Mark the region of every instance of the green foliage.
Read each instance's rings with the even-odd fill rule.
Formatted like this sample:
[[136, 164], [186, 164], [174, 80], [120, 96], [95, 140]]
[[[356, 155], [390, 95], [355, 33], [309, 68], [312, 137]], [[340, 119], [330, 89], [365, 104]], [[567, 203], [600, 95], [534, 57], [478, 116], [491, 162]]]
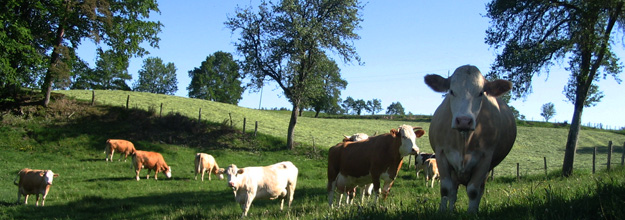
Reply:
[[176, 72], [176, 68], [174, 64], [170, 63], [164, 64], [161, 58], [155, 57], [151, 57], [144, 60], [143, 68], [139, 72], [139, 78], [133, 87], [133, 91], [147, 92], [161, 94], [165, 94], [172, 95], [178, 90], [177, 85]]
[[551, 102], [550, 102], [542, 105], [540, 114], [545, 120], [547, 122], [556, 114], [555, 107], [555, 105]]
[[340, 98], [341, 92], [347, 85], [347, 81], [341, 78], [340, 77], [340, 70], [335, 61], [325, 56], [322, 56], [312, 71], [314, 75], [312, 80], [310, 82], [309, 91], [304, 92], [305, 96], [302, 102], [302, 106], [308, 106], [316, 112], [316, 117], [322, 111], [329, 112], [338, 107], [337, 103]]
[[239, 66], [233, 59], [232, 55], [226, 52], [218, 51], [207, 57], [206, 60], [201, 63], [200, 67], [188, 72], [191, 79], [189, 86], [187, 87], [189, 97], [232, 104], [237, 104], [242, 98], [242, 94], [245, 88], [241, 86], [241, 80], [242, 76], [239, 71]]
[[393, 115], [405, 115], [404, 109], [400, 102], [393, 102], [387, 107], [386, 114]]
[[365, 109], [373, 115], [378, 112], [382, 110], [381, 101], [378, 99], [374, 99], [366, 102], [366, 106]]
[[118, 54], [111, 50], [103, 51], [99, 49], [98, 52], [98, 57], [95, 69], [90, 69], [87, 64], [81, 61], [74, 66], [76, 74], [71, 87], [73, 89], [96, 89], [119, 90], [129, 91], [130, 87], [126, 84], [126, 80], [132, 79], [132, 76], [128, 72], [128, 59], [119, 59]]

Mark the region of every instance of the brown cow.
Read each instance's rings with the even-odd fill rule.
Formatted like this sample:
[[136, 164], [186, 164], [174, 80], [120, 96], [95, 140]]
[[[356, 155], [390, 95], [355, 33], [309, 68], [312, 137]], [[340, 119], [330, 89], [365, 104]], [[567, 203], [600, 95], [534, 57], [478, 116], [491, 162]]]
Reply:
[[139, 181], [139, 174], [141, 169], [144, 168], [148, 169], [146, 179], [149, 179], [149, 174], [151, 170], [155, 171], [154, 179], [157, 180], [157, 176], [159, 172], [164, 172], [167, 178], [171, 178], [171, 167], [167, 165], [163, 157], [160, 153], [154, 152], [137, 150], [133, 156], [132, 159], [136, 174], [136, 180]]
[[478, 212], [479, 204], [484, 191], [484, 187], [488, 172], [501, 162], [511, 150], [516, 138], [516, 129], [515, 118], [507, 104], [498, 97], [511, 89], [511, 82], [504, 80], [487, 81], [482, 75], [477, 67], [467, 65], [459, 67], [449, 78], [444, 78], [438, 75], [425, 75], [425, 83], [436, 92], [448, 92], [444, 99], [433, 115], [431, 122], [429, 140], [435, 152], [441, 181], [441, 198], [440, 211], [454, 210], [457, 197], [457, 191], [459, 183], [465, 185], [469, 200], [468, 212]]
[[432, 180], [431, 185], [432, 189], [436, 179], [439, 179], [440, 174], [439, 173], [437, 163], [435, 158], [430, 158], [432, 159], [427, 159], [425, 163], [426, 165], [425, 171], [426, 179], [426, 186], [430, 179]]
[[426, 133], [421, 127], [414, 127], [407, 125], [401, 125], [398, 130], [393, 129], [388, 133], [373, 137], [366, 140], [355, 142], [342, 142], [334, 146], [329, 149], [328, 164], [328, 179], [327, 188], [329, 205], [332, 206], [334, 189], [344, 190], [351, 189], [357, 186], [373, 183], [373, 190], [376, 196], [374, 201], [377, 202], [380, 190], [380, 178], [384, 179], [384, 186], [381, 191], [383, 200], [387, 197], [394, 180], [403, 162], [403, 157], [412, 154], [418, 153], [419, 149], [416, 144], [416, 138], [420, 137]]
[[[24, 204], [27, 204], [27, 202], [29, 195], [34, 194], [36, 195], [36, 206], [38, 206], [39, 198], [39, 194], [42, 194], [42, 206], [44, 206], [45, 200], [52, 184], [54, 177], [58, 177], [58, 174], [54, 174], [51, 170], [34, 170], [26, 168], [19, 171], [13, 183], [18, 186], [18, 194], [17, 203], [21, 202], [20, 201], [21, 195], [25, 195]], [[19, 184], [17, 181], [19, 177]]]
[[195, 180], [197, 180], [197, 176], [200, 172], [201, 174], [201, 179], [203, 182], [205, 173], [209, 173], [208, 178], [210, 182], [211, 179], [211, 173], [212, 173], [218, 176], [220, 180], [225, 178], [223, 176], [223, 171], [222, 169], [220, 173], [220, 169], [216, 161], [212, 155], [204, 153], [197, 153], [195, 157]]
[[116, 151], [120, 153], [120, 157], [118, 161], [120, 161], [122, 157], [122, 155], [125, 155], [124, 160], [125, 163], [129, 154], [130, 155], [134, 154], [136, 150], [132, 142], [126, 140], [116, 139], [108, 139], [106, 142], [105, 152], [107, 155], [106, 157], [106, 161], [112, 161], [114, 152]]

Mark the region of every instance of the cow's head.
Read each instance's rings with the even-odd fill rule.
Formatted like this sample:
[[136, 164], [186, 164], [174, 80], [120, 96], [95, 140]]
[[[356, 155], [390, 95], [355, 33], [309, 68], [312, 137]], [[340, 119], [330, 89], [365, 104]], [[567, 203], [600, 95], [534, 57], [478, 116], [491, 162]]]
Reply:
[[220, 180], [224, 179], [224, 175], [223, 174], [225, 173], [225, 169], [223, 168], [217, 168], [219, 169], [215, 169], [217, 170], [215, 171], [218, 176], [218, 177]]
[[40, 176], [43, 177], [44, 182], [48, 185], [51, 185], [53, 182], [54, 177], [58, 177], [58, 174], [54, 174], [51, 170], [47, 170], [44, 172], [40, 173]]
[[413, 155], [418, 153], [419, 149], [416, 143], [416, 139], [424, 135], [426, 131], [420, 127], [413, 127], [409, 125], [401, 125], [398, 130], [392, 129], [391, 132], [393, 136], [401, 138], [401, 144], [399, 148], [399, 152], [402, 157], [413, 154]]
[[368, 139], [368, 135], [364, 133], [357, 133], [350, 136], [344, 135], [344, 137], [343, 142], [352, 141], [359, 141], [363, 140]]
[[166, 172], [165, 170], [165, 174], [167, 178], [171, 178], [172, 174], [171, 176], [171, 166], [168, 166]]
[[227, 177], [228, 182], [228, 186], [232, 188], [235, 192], [238, 189], [240, 184], [242, 180], [241, 179], [240, 174], [242, 174], [246, 171], [243, 169], [238, 169], [236, 165], [232, 164], [225, 169], [225, 173]]
[[465, 132], [474, 130], [476, 126], [476, 119], [481, 109], [483, 100], [487, 99], [487, 96], [493, 97], [497, 97], [507, 92], [513, 87], [511, 81], [501, 80], [487, 81], [476, 66], [465, 65], [460, 67], [455, 70], [451, 77], [446, 78], [433, 74], [425, 75], [425, 83], [432, 89], [437, 92], [447, 92], [446, 99], [449, 99], [452, 116], [451, 127], [460, 131]]

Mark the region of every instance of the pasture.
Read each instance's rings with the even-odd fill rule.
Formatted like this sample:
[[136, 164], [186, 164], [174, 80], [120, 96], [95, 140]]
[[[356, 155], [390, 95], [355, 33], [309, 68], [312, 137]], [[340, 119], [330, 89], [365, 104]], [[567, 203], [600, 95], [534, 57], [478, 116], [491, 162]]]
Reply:
[[[279, 201], [254, 201], [249, 213], [250, 218], [275, 219], [364, 219], [431, 218], [438, 219], [459, 218], [534, 219], [621, 218], [625, 212], [621, 207], [625, 202], [625, 170], [618, 165], [625, 136], [604, 131], [582, 130], [575, 162], [575, 176], [565, 179], [558, 176], [567, 130], [562, 128], [519, 127], [517, 140], [509, 156], [495, 170], [495, 180], [488, 183], [478, 216], [463, 214], [467, 207], [467, 199], [463, 187], [459, 188], [458, 214], [441, 214], [436, 212], [439, 203], [438, 184], [433, 188], [427, 188], [424, 179], [416, 179], [415, 173], [404, 164], [387, 200], [378, 207], [356, 205], [339, 210], [327, 208], [326, 179], [327, 148], [340, 141], [343, 134], [385, 132], [403, 123], [429, 128], [428, 122], [357, 119], [320, 119], [300, 117], [295, 132], [298, 145], [294, 151], [283, 151], [289, 115], [276, 112], [248, 109], [226, 104], [186, 98], [145, 93], [114, 91], [96, 91], [96, 108], [57, 96], [50, 109], [30, 108], [25, 116], [3, 115], [0, 130], [0, 219], [7, 219], [232, 219], [239, 218], [241, 212], [225, 180], [199, 181], [193, 179], [193, 158], [196, 152], [205, 152], [214, 155], [221, 168], [235, 162], [239, 167], [265, 165], [286, 160], [292, 161], [300, 170], [293, 206], [289, 211], [280, 212]], [[172, 180], [160, 175], [158, 181], [145, 179], [146, 170], [141, 172], [142, 181], [135, 181], [131, 162], [118, 162], [119, 155], [114, 155], [114, 162], [105, 163], [104, 144], [107, 138], [123, 138], [133, 141], [137, 149], [161, 152], [172, 169]], [[60, 176], [56, 178], [47, 198], [45, 207], [34, 207], [34, 198], [30, 198], [29, 205], [15, 205], [17, 188], [12, 182], [18, 170], [26, 167], [37, 169], [51, 169]], [[611, 172], [604, 171], [605, 167], [607, 144], [611, 139], [615, 145]], [[91, 101], [91, 91], [56, 91], [79, 100]], [[590, 175], [592, 149], [599, 146], [598, 165], [599, 173]], [[427, 134], [417, 142], [422, 151], [431, 152]], [[543, 156], [548, 157], [549, 175], [545, 177], [543, 167]], [[258, 136], [252, 137], [253, 121], [259, 121]], [[516, 181], [516, 163], [521, 163], [521, 181]], [[127, 94], [131, 94], [129, 110], [124, 110]], [[243, 117], [247, 119], [246, 134], [241, 133]], [[202, 123], [197, 123], [198, 108], [202, 108]], [[163, 117], [158, 117], [160, 102], [164, 106]], [[232, 115], [234, 128], [229, 128], [228, 115]]]

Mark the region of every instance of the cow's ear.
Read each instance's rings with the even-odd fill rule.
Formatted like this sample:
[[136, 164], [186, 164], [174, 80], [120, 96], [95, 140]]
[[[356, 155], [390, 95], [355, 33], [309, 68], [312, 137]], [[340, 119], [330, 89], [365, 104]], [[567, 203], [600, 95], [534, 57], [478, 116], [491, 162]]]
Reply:
[[59, 174], [55, 174], [52, 176], [57, 177], [59, 176]]
[[42, 178], [44, 175], [44, 173], [40, 172], [39, 174]]
[[244, 173], [244, 169], [238, 169], [237, 173], [239, 174], [243, 174]]
[[414, 131], [417, 138], [420, 138], [421, 137], [426, 133], [424, 129], [419, 129]]
[[391, 129], [390, 132], [394, 138], [397, 134], [399, 132], [395, 129]]
[[218, 174], [224, 174], [225, 170], [224, 168], [219, 168], [218, 170]]
[[425, 83], [433, 90], [437, 92], [445, 92], [449, 90], [450, 84], [449, 79], [443, 77], [439, 75], [433, 74], [429, 74], [424, 77], [424, 79]]
[[512, 84], [510, 81], [498, 79], [499, 80], [496, 80], [485, 83], [484, 87], [484, 91], [489, 95], [492, 96], [497, 97], [504, 94], [512, 89]]

